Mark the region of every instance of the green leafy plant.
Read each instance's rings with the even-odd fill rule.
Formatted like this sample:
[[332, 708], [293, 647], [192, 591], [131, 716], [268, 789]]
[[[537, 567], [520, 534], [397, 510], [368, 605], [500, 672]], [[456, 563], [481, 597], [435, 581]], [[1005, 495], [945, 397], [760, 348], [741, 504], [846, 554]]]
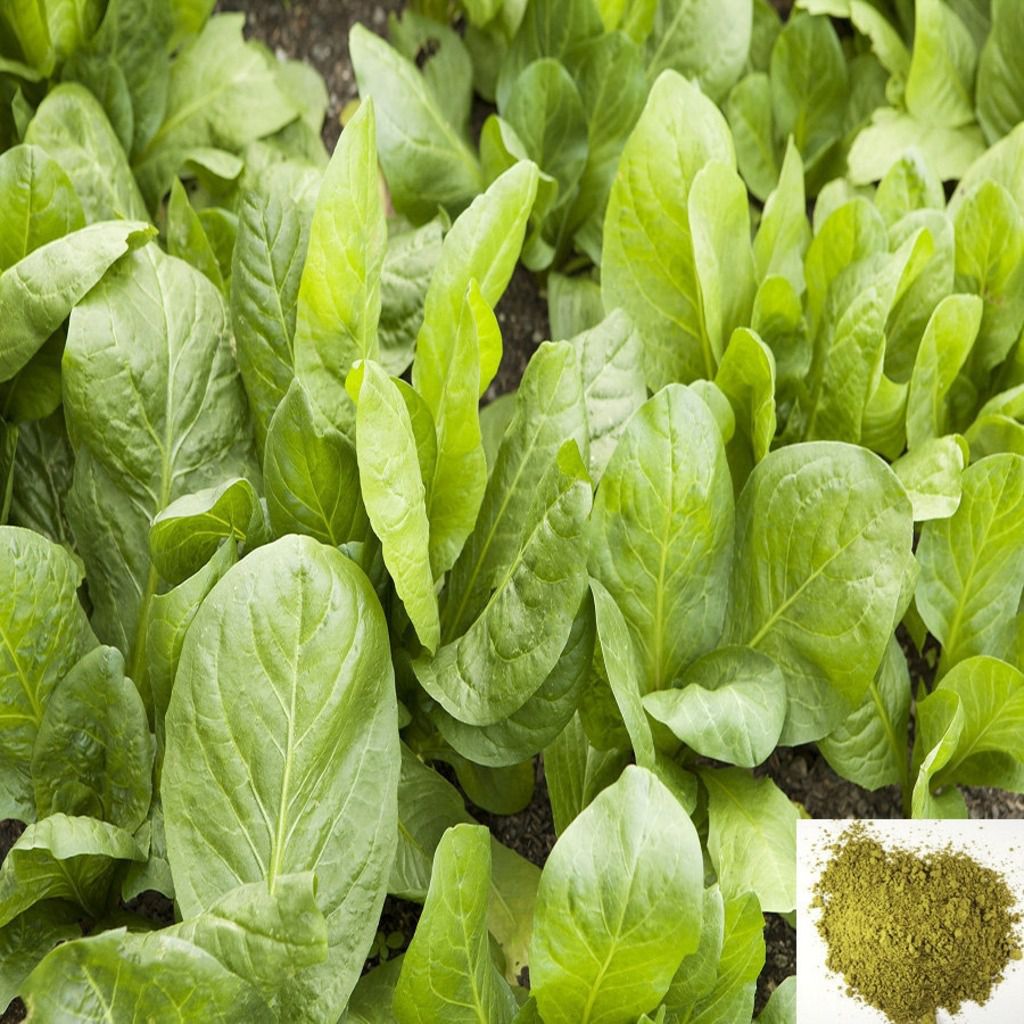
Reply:
[[[0, 10], [0, 815], [26, 826], [0, 866], [0, 1005], [22, 996], [33, 1019], [398, 1022], [752, 1022], [767, 913], [793, 919], [797, 805], [771, 775], [777, 749], [814, 744], [836, 774], [865, 789], [898, 786], [907, 816], [965, 816], [964, 785], [1022, 791], [1024, 495], [1024, 86], [1013, 59], [1017, 4], [966, 0], [803, 0], [784, 22], [765, 0], [463, 0], [424, 0], [388, 23], [388, 42], [357, 25], [349, 43], [362, 96], [329, 160], [319, 136], [328, 95], [317, 74], [241, 38], [241, 19], [188, 0], [41, 0]], [[551, 330], [508, 393], [490, 402], [506, 343], [496, 308], [520, 263], [546, 288]], [[480, 824], [530, 805], [542, 771], [556, 839], [548, 857], [529, 861]], [[781, 984], [756, 1020], [793, 1021], [793, 984]], [[423, 905], [416, 928], [390, 920], [386, 897]], [[139, 895], [163, 902], [164, 920], [140, 913]]]

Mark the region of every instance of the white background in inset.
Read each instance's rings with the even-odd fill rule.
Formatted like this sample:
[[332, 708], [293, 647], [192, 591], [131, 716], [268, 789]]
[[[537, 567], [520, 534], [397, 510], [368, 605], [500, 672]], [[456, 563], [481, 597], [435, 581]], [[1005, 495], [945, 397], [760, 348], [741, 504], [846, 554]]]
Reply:
[[[839, 976], [826, 969], [827, 948], [816, 926], [819, 912], [811, 910], [812, 890], [828, 857], [827, 848], [853, 823], [848, 820], [800, 820], [798, 824], [797, 917], [797, 1024], [889, 1024], [883, 1013], [846, 995], [846, 987]], [[949, 845], [972, 855], [979, 863], [1000, 870], [1018, 901], [1018, 910], [1024, 915], [1024, 820], [970, 820], [935, 821], [877, 820], [866, 823], [884, 845], [901, 846], [916, 850], [942, 849]], [[938, 1024], [1024, 1024], [1024, 961], [1013, 961], [989, 1002], [982, 1006], [966, 1003], [955, 1017], [940, 1009]]]

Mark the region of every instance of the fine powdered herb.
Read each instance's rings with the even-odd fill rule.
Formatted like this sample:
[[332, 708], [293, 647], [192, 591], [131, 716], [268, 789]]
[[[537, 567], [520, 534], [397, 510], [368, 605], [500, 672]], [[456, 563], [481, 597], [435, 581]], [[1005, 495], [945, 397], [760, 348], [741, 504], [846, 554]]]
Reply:
[[845, 977], [849, 994], [882, 1011], [893, 1024], [934, 1024], [939, 1007], [955, 1014], [964, 1002], [986, 1003], [1012, 960], [1022, 958], [1015, 898], [1002, 874], [951, 848], [931, 853], [884, 847], [861, 823], [847, 829], [831, 848], [831, 855], [815, 887], [813, 905], [821, 910], [818, 927], [828, 947], [827, 967]]

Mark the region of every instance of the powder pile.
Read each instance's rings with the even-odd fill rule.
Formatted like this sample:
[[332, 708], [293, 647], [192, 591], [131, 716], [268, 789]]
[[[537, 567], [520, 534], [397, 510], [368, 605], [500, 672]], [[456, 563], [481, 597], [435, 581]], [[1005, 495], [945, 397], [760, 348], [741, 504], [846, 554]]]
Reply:
[[893, 1024], [934, 1024], [939, 1007], [955, 1014], [964, 1002], [986, 1003], [1011, 960], [1022, 958], [1014, 898], [1002, 874], [953, 849], [923, 853], [883, 847], [860, 823], [847, 830], [830, 849], [831, 855], [816, 886], [812, 905], [822, 909], [818, 926], [828, 948], [827, 967], [844, 977], [849, 994], [882, 1011]]

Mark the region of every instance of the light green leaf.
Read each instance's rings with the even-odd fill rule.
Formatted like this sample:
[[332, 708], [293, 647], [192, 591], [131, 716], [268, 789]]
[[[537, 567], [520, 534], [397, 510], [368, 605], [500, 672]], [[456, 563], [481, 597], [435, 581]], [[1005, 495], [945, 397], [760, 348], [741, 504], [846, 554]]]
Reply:
[[115, 219], [148, 220], [148, 213], [118, 139], [103, 109], [91, 93], [81, 85], [65, 82], [55, 87], [40, 104], [26, 132], [25, 142], [40, 147], [59, 164], [71, 180], [82, 206], [87, 223]]
[[487, 925], [488, 897], [491, 871], [490, 836], [484, 827], [460, 824], [446, 832], [436, 851], [430, 887], [420, 922], [404, 959], [394, 998], [394, 1011], [398, 1024], [420, 1024], [440, 1020], [457, 1024], [509, 1024], [517, 1007], [512, 991], [491, 962]]
[[615, 784], [599, 794], [559, 838], [541, 876], [531, 956], [531, 987], [544, 1020], [550, 1024], [594, 1024], [598, 1021], [626, 1021], [655, 1008], [663, 998], [682, 957], [697, 949], [703, 896], [701, 852], [695, 829], [677, 801], [652, 772], [630, 765]]
[[754, 331], [740, 327], [733, 332], [715, 377], [715, 384], [728, 398], [736, 420], [735, 432], [726, 449], [736, 489], [741, 488], [753, 466], [767, 455], [776, 433], [776, 411], [775, 394], [776, 386], [775, 359], [770, 350]]
[[716, 102], [720, 102], [742, 73], [750, 47], [753, 17], [751, 0], [728, 0], [724, 3], [713, 0], [670, 0], [657, 5], [652, 29], [647, 41], [648, 75], [652, 80], [665, 69], [677, 71], [698, 84], [703, 92]]
[[776, 143], [773, 123], [771, 81], [765, 72], [754, 72], [743, 78], [731, 91], [723, 107], [728, 118], [734, 139], [738, 168], [751, 193], [760, 200], [766, 200], [779, 181], [782, 156]]
[[859, 32], [868, 37], [873, 51], [884, 68], [896, 79], [905, 82], [911, 66], [911, 54], [896, 29], [883, 13], [868, 0], [849, 0], [849, 17]]
[[769, 778], [754, 778], [749, 772], [739, 768], [702, 769], [700, 775], [708, 791], [708, 851], [724, 897], [728, 900], [750, 892], [756, 896], [763, 910], [784, 913], [792, 911], [796, 904], [796, 822], [799, 817], [799, 810]]
[[925, 441], [893, 463], [893, 469], [906, 490], [911, 502], [915, 522], [947, 518], [955, 513], [960, 501], [963, 472], [969, 460], [969, 449], [966, 441], [960, 435], [947, 435]]
[[324, 1020], [339, 1015], [359, 974], [383, 900], [394, 850], [399, 763], [394, 692], [385, 621], [367, 579], [343, 554], [306, 538], [291, 536], [256, 550], [226, 574], [205, 599], [186, 638], [167, 716], [167, 744], [162, 785], [168, 852], [179, 906], [186, 918], [196, 915], [238, 885], [264, 880], [273, 893], [280, 875], [316, 869], [319, 881], [317, 904], [327, 919], [330, 950], [326, 963], [302, 972], [282, 989], [281, 1000], [295, 1016]]
[[577, 351], [583, 377], [590, 450], [589, 471], [594, 482], [599, 481], [629, 420], [647, 398], [642, 368], [642, 342], [628, 315], [620, 309], [614, 311], [595, 325], [570, 338]]
[[0, 155], [0, 272], [5, 271], [36, 249], [84, 227], [82, 208], [70, 180], [57, 162], [38, 146], [18, 145]]
[[130, 250], [147, 242], [154, 232], [147, 224], [134, 220], [96, 224], [70, 233], [38, 248], [0, 273], [0, 316], [5, 324], [4, 336], [0, 345], [0, 380], [6, 381], [21, 370], [115, 262]]
[[488, 929], [504, 955], [505, 963], [505, 979], [512, 985], [517, 985], [524, 968], [528, 967], [537, 892], [542, 871], [533, 863], [491, 837], [492, 869], [491, 889], [488, 914]]
[[511, 560], [491, 577], [494, 589], [482, 611], [466, 632], [441, 647], [434, 659], [418, 658], [413, 665], [422, 687], [454, 717], [470, 725], [487, 726], [511, 714], [533, 696], [548, 677], [565, 645], [586, 587], [586, 522], [591, 509], [592, 487], [575, 442], [570, 439], [563, 445], [540, 483], [520, 527], [522, 531]]
[[777, 186], [767, 199], [754, 242], [753, 249], [758, 284], [771, 275], [780, 275], [787, 278], [798, 295], [804, 290], [804, 256], [811, 239], [810, 226], [807, 219], [803, 166], [799, 151], [790, 137]]
[[1019, 39], [1024, 31], [1024, 8], [1011, 0], [992, 0], [992, 28], [980, 56], [977, 83], [977, 102], [978, 118], [989, 142], [995, 142], [1024, 120], [1024, 75], [1015, 54], [1012, 40]]
[[283, 399], [293, 375], [293, 341], [299, 290], [320, 176], [315, 170], [288, 162], [268, 166], [240, 196], [237, 239], [232, 262], [230, 307], [239, 365], [252, 411], [259, 445], [262, 451], [274, 411]]
[[983, 654], [1008, 658], [1013, 648], [1024, 570], [1024, 457], [1014, 454], [994, 454], [969, 467], [963, 474], [963, 493], [959, 508], [951, 518], [927, 522], [922, 529], [917, 555], [922, 571], [916, 594], [916, 604], [929, 630], [942, 643], [941, 674], [969, 656]]
[[43, 1019], [116, 1020], [125, 1024], [142, 1024], [154, 1020], [175, 1024], [201, 1019], [209, 1024], [228, 1024], [241, 1018], [253, 1024], [269, 1024], [275, 1019], [257, 991], [208, 953], [189, 942], [161, 931], [154, 934], [133, 934], [117, 929], [59, 946], [44, 959], [25, 983], [25, 999], [31, 1015]]
[[339, 1024], [397, 1024], [392, 1009], [395, 988], [398, 981], [404, 956], [400, 955], [379, 964], [361, 977], [358, 981]]
[[0, 701], [4, 710], [0, 720], [0, 780], [0, 815], [34, 821], [34, 802], [30, 767], [36, 738], [49, 701], [59, 682], [96, 642], [76, 593], [83, 576], [80, 565], [65, 549], [30, 530], [13, 527], [0, 527], [0, 577], [5, 580], [0, 610]]
[[69, 548], [73, 547], [71, 530], [66, 517], [66, 499], [71, 486], [74, 458], [65, 428], [63, 411], [59, 411], [44, 420], [22, 424], [17, 430], [13, 486], [11, 497], [11, 522], [27, 528]]
[[231, 13], [210, 18], [198, 35], [181, 49], [172, 64], [164, 120], [133, 161], [136, 177], [149, 208], [154, 209], [194, 150], [211, 147], [236, 152], [244, 148], [248, 143], [277, 132], [300, 113], [278, 83], [273, 59], [263, 47], [242, 41], [244, 15]]
[[5, 926], [34, 904], [45, 899], [64, 899], [76, 902], [90, 916], [99, 917], [105, 908], [107, 892], [117, 861], [145, 861], [145, 852], [132, 835], [117, 826], [88, 817], [72, 817], [58, 812], [29, 825], [9, 851], [0, 870], [0, 927]]
[[268, 429], [264, 467], [264, 480], [268, 510], [272, 526], [278, 536], [293, 532], [307, 535], [333, 546], [365, 537], [367, 529], [366, 515], [359, 489], [358, 469], [354, 438], [340, 432], [313, 405], [300, 381], [294, 380], [275, 413]]
[[756, 1019], [756, 1024], [796, 1024], [796, 978], [794, 974], [784, 979], [772, 993], [761, 1013]]
[[618, 710], [627, 732], [638, 765], [651, 771], [656, 771], [657, 757], [653, 734], [642, 701], [642, 684], [635, 667], [634, 650], [626, 622], [614, 598], [597, 579], [591, 579], [590, 584], [593, 595], [597, 629], [603, 663]]
[[564, 648], [553, 668], [535, 693], [519, 708], [503, 719], [491, 725], [482, 727], [466, 725], [437, 705], [432, 709], [431, 716], [442, 735], [462, 756], [478, 764], [493, 767], [508, 767], [528, 761], [556, 738], [572, 717], [589, 674], [594, 653], [595, 631], [594, 615], [589, 601], [586, 597], [574, 621]]
[[109, 647], [96, 647], [86, 655], [64, 676], [48, 699], [36, 737], [32, 760], [32, 779], [38, 818], [57, 813], [88, 816], [106, 821], [134, 833], [147, 817], [152, 793], [153, 744], [144, 707], [134, 683], [124, 675], [124, 661], [119, 651]]
[[124, 652], [130, 678], [140, 680], [145, 662], [145, 633], [149, 606], [159, 587], [158, 573], [149, 556], [148, 535], [152, 518], [177, 498], [233, 476], [256, 478], [245, 400], [231, 348], [223, 301], [214, 286], [194, 268], [150, 245], [121, 260], [73, 311], [63, 363], [65, 412], [77, 459], [69, 514], [90, 583], [94, 627], [101, 639]]
[[[966, 818], [968, 814], [962, 795], [954, 788], [936, 794], [931, 791], [931, 777], [942, 769], [954, 755], [964, 728], [964, 710], [958, 694], [937, 691], [930, 695], [929, 717], [930, 747], [920, 763], [912, 797], [912, 817], [917, 818]], [[915, 737], [915, 754], [923, 753], [923, 736], [920, 745]]]
[[350, 392], [357, 404], [356, 421], [356, 443], [360, 488], [370, 523], [381, 544], [385, 564], [422, 645], [433, 655], [440, 639], [437, 599], [429, 556], [430, 525], [414, 427], [406, 403], [398, 386], [377, 363], [368, 360], [357, 364], [349, 378]]
[[708, 653], [688, 667], [674, 688], [646, 695], [642, 703], [646, 711], [669, 728], [675, 736], [700, 755], [744, 767], [752, 767], [764, 761], [777, 745], [786, 716], [786, 682], [780, 670], [770, 657], [750, 648], [726, 646]]
[[880, 182], [875, 197], [875, 203], [890, 228], [907, 214], [920, 209], [942, 209], [945, 204], [942, 182], [931, 165], [919, 151], [910, 149], [894, 162]]
[[345, 129], [323, 179], [310, 230], [309, 241], [298, 292], [294, 340], [295, 369], [315, 406], [339, 427], [352, 417], [346, 411], [345, 380], [354, 362], [360, 359], [376, 359], [379, 349], [377, 331], [381, 305], [380, 276], [387, 244], [386, 222], [377, 176], [374, 107], [366, 103]]
[[910, 114], [920, 122], [945, 128], [957, 128], [975, 121], [973, 88], [978, 57], [976, 46], [968, 30], [954, 11], [941, 0], [915, 0], [915, 25], [913, 50], [905, 90], [905, 103]]
[[688, 1014], [691, 1008], [713, 989], [723, 948], [725, 912], [721, 891], [719, 885], [715, 884], [704, 890], [699, 942], [695, 951], [684, 957], [675, 973], [664, 1001], [666, 1008], [677, 1016]]
[[726, 643], [746, 644], [772, 657], [786, 677], [789, 706], [781, 742], [789, 744], [817, 739], [832, 731], [859, 702], [881, 661], [901, 605], [912, 567], [911, 547], [913, 532], [911, 506], [902, 486], [882, 460], [864, 449], [833, 443], [789, 446], [769, 454], [753, 471], [736, 507], [736, 547], [724, 637]]
[[720, 633], [727, 597], [726, 579], [731, 561], [733, 513], [732, 485], [718, 427], [704, 402], [684, 386], [670, 385], [644, 404], [630, 421], [607, 468], [598, 491], [591, 526], [590, 573], [604, 585], [621, 608], [641, 663], [641, 690], [645, 693], [668, 687], [688, 663], [715, 644]]
[[198, 269], [222, 292], [226, 291], [224, 279], [215, 253], [198, 214], [193, 208], [179, 178], [175, 177], [171, 183], [170, 198], [167, 207], [166, 233], [167, 237], [167, 251], [172, 255], [187, 261]]
[[263, 514], [258, 497], [251, 483], [244, 478], [236, 477], [223, 483], [177, 499], [155, 516], [149, 535], [150, 552], [155, 566], [165, 580], [173, 584], [179, 583], [199, 570], [208, 562], [222, 542], [248, 542], [250, 548], [264, 541]]
[[414, 65], [367, 28], [357, 23], [350, 32], [349, 44], [352, 61], [361, 95], [373, 100], [379, 121], [378, 143], [381, 162], [395, 208], [415, 222], [423, 222], [431, 218], [439, 205], [456, 215], [483, 189], [482, 174], [478, 160], [458, 130], [448, 121], [432, 90]]
[[956, 127], [927, 123], [902, 112], [887, 108], [879, 108], [873, 113], [871, 124], [861, 130], [854, 141], [848, 154], [848, 176], [853, 185], [864, 185], [881, 179], [903, 153], [911, 149], [919, 149], [942, 180], [959, 180], [985, 151], [984, 139], [979, 128], [972, 124]]
[[692, 84], [674, 72], [665, 72], [655, 82], [641, 117], [626, 144], [611, 193], [605, 221], [602, 290], [606, 309], [622, 308], [631, 316], [644, 341], [644, 370], [648, 386], [655, 390], [667, 383], [714, 376], [714, 356], [702, 322], [701, 303], [688, 203], [693, 180], [709, 161], [720, 160], [732, 167], [735, 161], [729, 129], [716, 107]]
[[868, 790], [874, 790], [887, 785], [908, 786], [908, 725], [912, 690], [907, 661], [897, 639], [894, 635], [889, 641], [883, 661], [860, 706], [831, 734], [818, 742], [819, 749], [833, 769], [841, 776]]
[[929, 321], [919, 348], [911, 377], [907, 408], [907, 441], [911, 449], [943, 435], [949, 427], [948, 395], [971, 350], [982, 322], [983, 304], [979, 297], [964, 295], [949, 295], [936, 307]]

